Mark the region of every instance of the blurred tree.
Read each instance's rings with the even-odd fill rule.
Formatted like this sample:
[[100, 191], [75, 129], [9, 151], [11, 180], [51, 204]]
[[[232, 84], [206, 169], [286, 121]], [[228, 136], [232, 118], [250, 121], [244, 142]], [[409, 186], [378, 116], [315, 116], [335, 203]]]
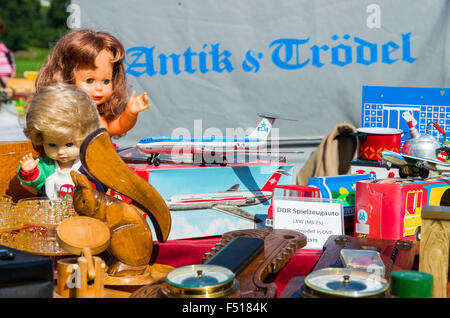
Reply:
[[2, 0], [0, 3], [0, 14], [6, 25], [6, 31], [1, 40], [5, 42], [8, 47], [14, 51], [20, 49], [24, 49], [24, 44], [30, 41], [33, 36], [33, 29], [38, 27], [37, 23], [40, 19], [39, 16], [40, 4], [39, 0]]
[[66, 11], [69, 4], [70, 4], [70, 0], [51, 0], [49, 8], [47, 13], [48, 29], [51, 30], [51, 34], [49, 35], [51, 38], [48, 44], [50, 48], [54, 43], [68, 31], [67, 24], [67, 20], [69, 13]]
[[60, 37], [67, 31], [66, 22], [68, 14], [65, 9], [70, 2], [69, 0], [52, 0], [49, 7], [42, 6], [40, 0], [0, 0], [0, 16], [4, 21], [6, 25], [6, 31], [1, 40], [10, 48], [14, 51], [25, 49], [29, 46], [44, 48], [48, 48]]
[[66, 11], [67, 8], [70, 3], [70, 0], [51, 0], [50, 5], [47, 16], [49, 21], [49, 25], [54, 28], [57, 29], [62, 29], [67, 30], [66, 23], [66, 19], [67, 21], [68, 14]]

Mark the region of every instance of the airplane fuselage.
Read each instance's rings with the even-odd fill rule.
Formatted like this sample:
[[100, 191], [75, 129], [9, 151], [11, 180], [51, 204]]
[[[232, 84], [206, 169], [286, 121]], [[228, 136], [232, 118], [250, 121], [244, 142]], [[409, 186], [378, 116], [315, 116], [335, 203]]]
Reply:
[[267, 141], [257, 138], [220, 137], [213, 136], [207, 137], [194, 137], [190, 138], [182, 137], [154, 136], [145, 138], [139, 141], [136, 146], [138, 150], [144, 154], [175, 154], [179, 155], [187, 153], [198, 153], [201, 149], [205, 152], [213, 152], [222, 153], [242, 150], [253, 151], [267, 147]]
[[190, 194], [181, 194], [172, 196], [165, 201], [170, 211], [171, 210], [186, 210], [209, 209], [216, 205], [225, 206], [234, 206], [238, 207], [256, 205], [264, 202], [270, 200], [273, 192], [267, 191], [228, 191], [230, 192], [214, 193]]

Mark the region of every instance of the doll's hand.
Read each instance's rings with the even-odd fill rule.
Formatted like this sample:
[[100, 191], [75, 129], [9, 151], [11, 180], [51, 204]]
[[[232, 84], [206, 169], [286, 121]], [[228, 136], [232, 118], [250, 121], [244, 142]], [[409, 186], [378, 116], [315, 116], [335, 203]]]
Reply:
[[19, 162], [20, 164], [21, 169], [25, 172], [27, 172], [31, 171], [35, 169], [39, 161], [39, 157], [38, 159], [35, 159], [33, 158], [31, 153], [29, 153], [22, 157]]
[[146, 92], [136, 97], [136, 93], [137, 92], [133, 91], [127, 104], [126, 109], [129, 113], [133, 115], [137, 115], [138, 113], [143, 111], [149, 108], [151, 106], [148, 103], [149, 100]]

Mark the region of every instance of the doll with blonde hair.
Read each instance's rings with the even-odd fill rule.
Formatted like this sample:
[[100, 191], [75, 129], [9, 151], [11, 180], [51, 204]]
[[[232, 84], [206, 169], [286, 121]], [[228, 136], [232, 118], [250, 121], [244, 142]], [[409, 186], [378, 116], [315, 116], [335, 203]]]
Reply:
[[[26, 116], [26, 126], [24, 130], [26, 136], [30, 139], [36, 150], [42, 149], [46, 156], [33, 158], [31, 154], [27, 154], [20, 159], [20, 165], [17, 171], [18, 178], [24, 185], [32, 188], [41, 196], [53, 199], [71, 199], [73, 192], [73, 183], [69, 171], [74, 170], [86, 174], [79, 159], [80, 147], [85, 137], [100, 127], [100, 120], [96, 105], [86, 92], [74, 85], [63, 83], [55, 83], [55, 84], [41, 88], [31, 101]], [[106, 191], [103, 185], [90, 178], [96, 188], [100, 191]]]
[[38, 75], [36, 82], [36, 92], [42, 87], [58, 82], [64, 82], [78, 86], [89, 94], [97, 106], [100, 117], [102, 128], [106, 128], [111, 136], [123, 135], [136, 124], [138, 113], [149, 108], [147, 93], [137, 96], [134, 90], [128, 99], [128, 88], [123, 64], [126, 54], [124, 47], [116, 38], [105, 32], [97, 32], [86, 29], [81, 30], [71, 31], [58, 40]]

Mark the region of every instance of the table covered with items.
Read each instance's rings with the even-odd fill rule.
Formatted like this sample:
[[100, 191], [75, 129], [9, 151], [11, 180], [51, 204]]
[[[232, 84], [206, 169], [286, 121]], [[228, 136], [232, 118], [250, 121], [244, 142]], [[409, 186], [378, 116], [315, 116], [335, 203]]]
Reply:
[[[106, 129], [98, 129], [85, 139], [81, 147], [80, 160], [88, 175], [110, 189], [105, 194], [95, 188], [86, 175], [71, 171], [74, 187], [68, 187], [59, 200], [40, 198], [17, 180], [16, 167], [2, 166], [0, 225], [0, 297], [111, 298], [286, 298], [449, 297], [450, 203], [450, 178], [445, 135], [447, 127], [425, 109], [393, 108], [376, 100], [381, 88], [366, 88], [363, 92], [362, 127], [348, 134], [357, 141], [356, 154], [347, 174], [322, 176], [310, 175], [305, 184], [296, 184], [296, 172], [293, 165], [279, 158], [234, 160], [221, 154], [216, 161], [195, 160], [196, 153], [192, 153], [192, 161], [180, 162], [149, 152], [149, 145], [156, 139], [144, 138], [134, 148], [116, 150]], [[11, 162], [34, 150], [28, 142], [0, 143], [2, 162]], [[390, 89], [385, 88], [384, 98], [389, 97]]]

